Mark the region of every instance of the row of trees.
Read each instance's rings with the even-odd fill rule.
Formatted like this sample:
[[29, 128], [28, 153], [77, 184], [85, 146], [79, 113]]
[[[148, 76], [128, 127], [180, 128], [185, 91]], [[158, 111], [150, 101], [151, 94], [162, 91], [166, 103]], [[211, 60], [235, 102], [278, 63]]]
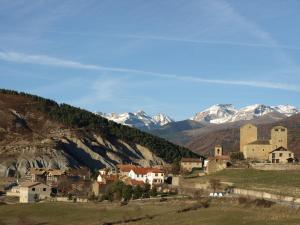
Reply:
[[88, 111], [65, 104], [58, 104], [54, 101], [30, 94], [8, 90], [0, 89], [0, 93], [24, 96], [30, 98], [34, 101], [32, 107], [41, 111], [54, 120], [58, 121], [70, 127], [81, 128], [88, 130], [92, 130], [100, 133], [100, 134], [108, 139], [113, 138], [117, 138], [133, 145], [135, 144], [139, 144], [148, 148], [156, 155], [161, 158], [170, 163], [183, 157], [198, 157], [200, 156], [188, 149], [169, 142], [162, 138], [157, 137], [148, 133], [143, 132], [137, 129], [121, 125], [102, 117]]
[[112, 201], [116, 200], [121, 201], [128, 201], [132, 199], [148, 198], [157, 196], [157, 190], [155, 186], [151, 189], [150, 185], [146, 183], [146, 184], [142, 186], [137, 185], [139, 186], [132, 187], [134, 186], [123, 184], [125, 183], [119, 180], [118, 180], [107, 187], [104, 194], [102, 196], [102, 200], [107, 200]]

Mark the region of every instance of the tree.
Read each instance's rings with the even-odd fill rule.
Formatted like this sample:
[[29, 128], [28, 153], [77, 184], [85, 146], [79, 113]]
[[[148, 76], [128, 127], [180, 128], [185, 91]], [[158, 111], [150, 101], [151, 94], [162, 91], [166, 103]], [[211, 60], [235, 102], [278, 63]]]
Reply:
[[171, 169], [173, 174], [179, 174], [180, 172], [180, 162], [177, 160], [173, 162], [171, 166]]
[[143, 190], [141, 186], [140, 187], [139, 185], [135, 187], [133, 191], [133, 199], [137, 199], [141, 198], [143, 194]]
[[157, 196], [157, 188], [154, 186], [153, 186], [150, 192], [150, 196], [155, 197]]
[[118, 180], [116, 181], [109, 187], [108, 192], [112, 194], [113, 195], [113, 199], [116, 200], [121, 200], [122, 198], [122, 192], [123, 188], [125, 185], [122, 181]]
[[124, 201], [128, 201], [132, 198], [133, 190], [132, 186], [128, 185], [124, 185], [122, 191], [122, 199], [123, 197]]
[[150, 198], [150, 191], [151, 187], [150, 184], [146, 183], [143, 188], [143, 198]]
[[213, 192], [216, 192], [217, 189], [220, 188], [221, 184], [219, 179], [210, 179], [209, 181], [210, 185], [213, 190]]
[[243, 152], [232, 152], [230, 155], [230, 159], [234, 161], [237, 160], [244, 160], [244, 156]]

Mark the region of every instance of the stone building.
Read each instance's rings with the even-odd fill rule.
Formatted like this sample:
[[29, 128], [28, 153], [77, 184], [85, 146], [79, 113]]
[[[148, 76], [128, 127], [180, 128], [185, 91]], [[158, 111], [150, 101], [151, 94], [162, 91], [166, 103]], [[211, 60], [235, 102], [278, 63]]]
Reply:
[[180, 162], [180, 167], [181, 171], [185, 171], [190, 172], [195, 168], [202, 168], [202, 164], [203, 164], [202, 158], [182, 158]]
[[206, 174], [210, 174], [225, 169], [230, 161], [230, 157], [227, 155], [223, 155], [223, 149], [221, 145], [216, 145], [214, 151], [214, 156], [210, 157], [204, 161], [204, 169]]
[[269, 153], [269, 161], [273, 163], [285, 163], [289, 162], [290, 163], [294, 162], [294, 153], [290, 151], [283, 147], [280, 147], [274, 150]]
[[51, 187], [42, 183], [38, 182], [23, 182], [25, 183], [21, 183], [19, 189], [20, 203], [32, 203], [43, 199], [50, 198], [51, 192]]
[[[288, 136], [288, 131], [286, 127], [280, 126], [276, 126], [271, 129], [271, 140], [262, 140], [258, 138], [257, 129], [255, 125], [249, 123], [244, 125], [240, 129], [240, 151], [243, 152], [245, 159], [248, 159], [262, 161], [268, 161], [269, 159], [272, 163], [275, 160], [271, 160], [269, 156], [272, 151], [281, 147], [287, 150], [288, 140], [287, 142]], [[282, 163], [286, 163], [289, 161], [281, 160]]]

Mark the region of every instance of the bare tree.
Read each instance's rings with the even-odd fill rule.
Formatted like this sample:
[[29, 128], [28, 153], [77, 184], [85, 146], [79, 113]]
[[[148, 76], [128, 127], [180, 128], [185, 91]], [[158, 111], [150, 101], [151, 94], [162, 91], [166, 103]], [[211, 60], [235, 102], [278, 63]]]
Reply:
[[216, 190], [220, 188], [221, 184], [220, 180], [218, 179], [213, 179], [215, 178], [209, 180], [210, 185], [214, 192], [216, 192]]

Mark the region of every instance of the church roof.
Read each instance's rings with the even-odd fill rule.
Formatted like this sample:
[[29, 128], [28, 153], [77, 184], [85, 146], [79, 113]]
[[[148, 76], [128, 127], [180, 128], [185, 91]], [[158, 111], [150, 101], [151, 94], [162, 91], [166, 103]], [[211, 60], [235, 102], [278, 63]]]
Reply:
[[278, 148], [270, 152], [281, 151], [289, 151], [287, 149], [281, 146], [281, 147]]

